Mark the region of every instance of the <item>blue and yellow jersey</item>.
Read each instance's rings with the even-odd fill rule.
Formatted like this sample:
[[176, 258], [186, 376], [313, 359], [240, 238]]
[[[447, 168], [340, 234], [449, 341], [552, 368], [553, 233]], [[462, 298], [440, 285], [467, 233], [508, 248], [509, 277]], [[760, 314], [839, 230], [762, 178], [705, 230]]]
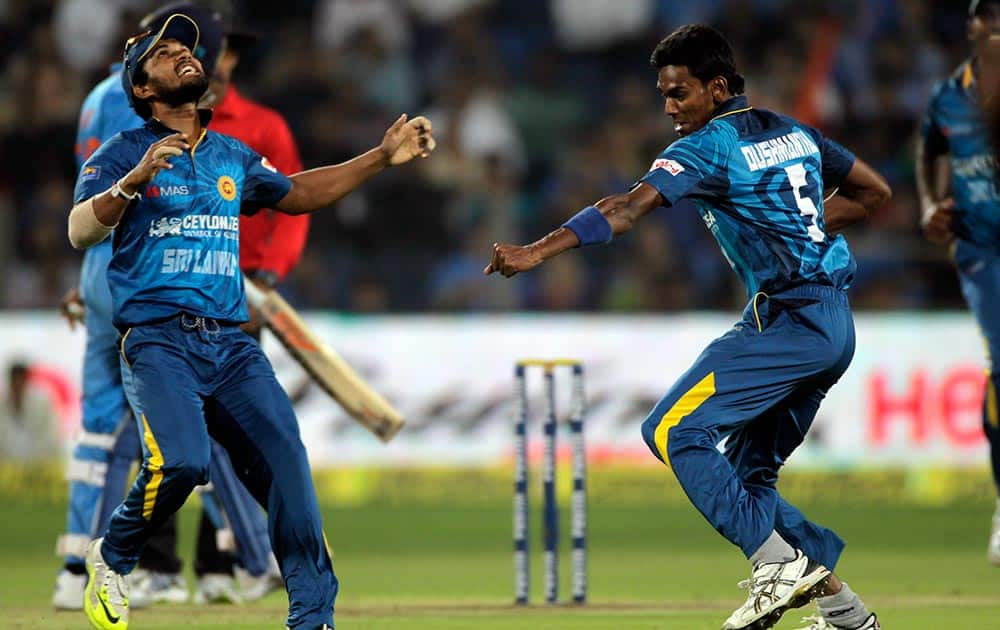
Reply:
[[[174, 168], [158, 173], [125, 212], [113, 235], [114, 251], [107, 274], [113, 305], [113, 322], [119, 329], [167, 319], [183, 313], [234, 323], [246, 321], [247, 313], [239, 264], [239, 214], [252, 214], [263, 207], [273, 207], [289, 192], [292, 183], [257, 153], [234, 138], [206, 130], [188, 153], [169, 159]], [[137, 164], [152, 143], [175, 132], [153, 118], [139, 128], [122, 132], [103, 145], [86, 161], [77, 181], [73, 203], [78, 203], [107, 190]], [[211, 113], [203, 111], [203, 125], [207, 123]]]
[[749, 107], [745, 96], [737, 96], [722, 104], [711, 121], [702, 129], [673, 143], [661, 153], [641, 181], [654, 187], [669, 206], [685, 198], [692, 201], [751, 296], [758, 292], [775, 293], [805, 283], [819, 283], [845, 290], [853, 278], [856, 264], [842, 235], [831, 239], [824, 231], [823, 208], [824, 190], [838, 186], [853, 167], [854, 155], [816, 130], [786, 116]]
[[1000, 197], [997, 180], [997, 165], [989, 140], [989, 132], [975, 93], [975, 76], [973, 63], [969, 61], [961, 65], [953, 75], [935, 86], [922, 124], [922, 134], [926, 150], [933, 155], [949, 154], [951, 170], [951, 193], [955, 202], [955, 232], [959, 238], [1000, 252]]

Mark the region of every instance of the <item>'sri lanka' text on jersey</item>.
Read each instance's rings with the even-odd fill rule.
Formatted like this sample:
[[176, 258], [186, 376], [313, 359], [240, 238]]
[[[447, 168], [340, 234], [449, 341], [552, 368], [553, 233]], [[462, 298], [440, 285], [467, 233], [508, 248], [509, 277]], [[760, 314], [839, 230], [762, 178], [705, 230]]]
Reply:
[[988, 129], [975, 92], [975, 81], [972, 62], [965, 62], [951, 77], [935, 86], [921, 127], [926, 150], [932, 155], [948, 154], [952, 173], [951, 192], [955, 202], [955, 233], [959, 238], [1000, 252], [1000, 191], [998, 187], [997, 163], [989, 139]]
[[[145, 188], [140, 199], [130, 203], [114, 233], [114, 253], [108, 268], [108, 282], [112, 295], [114, 324], [120, 329], [173, 317], [183, 312], [233, 323], [246, 321], [247, 314], [239, 265], [239, 216], [277, 204], [290, 190], [291, 183], [261, 156], [236, 139], [206, 130], [190, 151], [170, 159], [173, 168], [161, 170]], [[152, 143], [175, 132], [153, 119], [142, 127], [120, 133], [108, 141], [88, 159], [79, 176], [74, 196], [76, 204], [108, 189], [138, 163]], [[203, 125], [208, 123], [209, 112], [203, 112]]]
[[721, 105], [712, 120], [702, 129], [677, 141], [664, 150], [641, 181], [654, 187], [669, 206], [685, 198], [692, 201], [751, 296], [759, 291], [773, 293], [806, 283], [824, 284], [843, 289], [849, 286], [857, 266], [842, 235], [831, 238], [825, 233], [823, 215], [824, 190], [838, 186], [854, 166], [855, 156], [817, 131], [789, 117], [749, 107], [745, 96], [734, 97]]

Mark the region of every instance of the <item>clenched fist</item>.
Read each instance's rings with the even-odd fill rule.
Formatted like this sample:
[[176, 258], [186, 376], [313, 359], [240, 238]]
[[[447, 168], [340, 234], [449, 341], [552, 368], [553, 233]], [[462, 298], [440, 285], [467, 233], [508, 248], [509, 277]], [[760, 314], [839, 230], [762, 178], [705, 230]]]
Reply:
[[511, 277], [519, 272], [528, 271], [541, 264], [544, 260], [532, 246], [521, 246], [502, 243], [494, 243], [492, 261], [482, 270], [486, 276], [499, 271], [504, 277]]
[[393, 166], [403, 164], [416, 157], [427, 158], [436, 146], [431, 121], [422, 115], [408, 121], [407, 115], [403, 113], [386, 132], [382, 142], [380, 148], [389, 165]]

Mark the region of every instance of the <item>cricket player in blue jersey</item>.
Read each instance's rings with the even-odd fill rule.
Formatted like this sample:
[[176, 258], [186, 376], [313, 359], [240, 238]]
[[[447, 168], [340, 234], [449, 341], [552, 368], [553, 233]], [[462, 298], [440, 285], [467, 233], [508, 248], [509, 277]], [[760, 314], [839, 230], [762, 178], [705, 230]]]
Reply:
[[[555, 231], [527, 246], [496, 244], [486, 272], [513, 276], [571, 248], [607, 243], [659, 206], [674, 206], [684, 198], [693, 202], [751, 297], [742, 318], [729, 332], [712, 342], [651, 412], [642, 426], [642, 435], [656, 457], [670, 465], [690, 500], [717, 531], [742, 550], [752, 565], [748, 599], [724, 623], [723, 630], [771, 628], [788, 608], [802, 606], [819, 594], [820, 616], [812, 627], [873, 630], [880, 625], [860, 600], [832, 571], [845, 544], [834, 532], [811, 522], [776, 490], [778, 470], [803, 439], [825, 394], [846, 369], [854, 353], [854, 325], [846, 293], [856, 265], [843, 236], [831, 236], [887, 201], [891, 190], [879, 175], [844, 148], [794, 119], [751, 107], [743, 93], [744, 80], [735, 70], [731, 46], [721, 34], [706, 25], [687, 25], [676, 30], [656, 47], [651, 58], [666, 111], [681, 138], [661, 153], [650, 169], [628, 193], [610, 196], [580, 211]], [[824, 196], [838, 186], [840, 192], [824, 205]]]
[[[983, 404], [983, 427], [989, 443], [994, 481], [1000, 492], [1000, 416], [996, 396], [1000, 388], [1000, 193], [998, 189], [997, 161], [989, 140], [989, 131], [983, 111], [990, 83], [977, 80], [985, 69], [984, 58], [1000, 59], [996, 54], [1000, 44], [993, 36], [1000, 33], [1000, 1], [975, 0], [970, 4], [967, 31], [974, 52], [950, 77], [934, 87], [923, 122], [917, 149], [916, 176], [922, 211], [921, 223], [927, 239], [936, 244], [951, 244], [962, 292], [979, 326], [987, 345], [989, 373]], [[1000, 567], [1000, 502], [998, 498], [987, 549], [988, 561]], [[938, 185], [943, 172], [951, 188]]]
[[[129, 612], [127, 575], [131, 572], [152, 531], [179, 508], [195, 486], [207, 481], [211, 436], [225, 447], [242, 481], [268, 512], [270, 539], [289, 593], [288, 628], [330, 628], [338, 586], [322, 529], [314, 487], [292, 407], [257, 342], [238, 328], [248, 317], [239, 265], [239, 217], [265, 207], [296, 215], [328, 206], [386, 167], [426, 156], [435, 148], [429, 120], [420, 116], [409, 121], [404, 114], [389, 128], [379, 146], [343, 164], [319, 168], [286, 177], [240, 141], [204, 129], [211, 113], [196, 106], [209, 84], [200, 62], [191, 53], [199, 44], [199, 25], [182, 13], [168, 16], [160, 28], [134, 36], [126, 45], [122, 82], [134, 110], [146, 121], [142, 127], [117, 134], [88, 159], [78, 178], [68, 233], [74, 248], [92, 247], [113, 233], [113, 253], [106, 273], [112, 298], [112, 321], [119, 333], [123, 381], [142, 436], [144, 461], [132, 489], [113, 514], [104, 535], [90, 544], [85, 560], [89, 577], [83, 607], [94, 628], [127, 629]], [[154, 184], [159, 195], [143, 194]]]
[[[70, 484], [66, 533], [58, 539], [57, 553], [65, 556], [64, 567], [57, 577], [52, 602], [56, 609], [81, 610], [86, 578], [84, 556], [88, 543], [106, 528], [111, 515], [128, 486], [133, 461], [141, 455], [141, 442], [123, 392], [116, 339], [119, 335], [111, 323], [111, 297], [105, 276], [112, 249], [109, 238], [85, 253], [76, 305], [84, 309], [87, 338], [83, 377], [83, 427], [67, 471]], [[214, 491], [202, 495], [203, 503], [233, 531], [239, 560], [256, 586], [274, 583], [268, 579], [273, 560], [267, 537], [267, 524], [253, 497], [241, 486], [227, 457], [215, 457], [210, 465]], [[144, 121], [132, 109], [122, 87], [120, 62], [111, 67], [111, 74], [94, 88], [82, 105], [76, 148], [78, 168], [103, 142], [123, 130], [141, 127]], [[155, 533], [138, 564], [141, 570], [132, 574], [133, 607], [159, 602], [185, 603], [189, 596], [176, 552], [176, 519], [170, 518]], [[214, 67], [223, 44], [223, 26], [219, 14], [192, 4], [174, 3], [152, 12], [141, 20], [140, 27], [155, 27], [174, 12], [184, 13], [200, 24], [201, 38], [196, 55], [210, 74]], [[198, 595], [208, 601], [241, 601], [240, 595], [222, 581], [198, 580]], [[265, 591], [257, 587], [255, 594]]]

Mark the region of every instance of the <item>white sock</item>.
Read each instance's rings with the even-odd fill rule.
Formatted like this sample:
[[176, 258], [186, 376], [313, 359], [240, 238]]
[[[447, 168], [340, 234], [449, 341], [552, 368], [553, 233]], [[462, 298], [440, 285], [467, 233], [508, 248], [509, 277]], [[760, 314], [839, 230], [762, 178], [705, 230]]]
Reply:
[[749, 559], [752, 565], [756, 567], [758, 564], [769, 563], [783, 562], [791, 560], [796, 557], [796, 550], [775, 531], [772, 531], [771, 535], [767, 538], [761, 546], [751, 555]]
[[870, 615], [862, 600], [851, 590], [846, 582], [842, 582], [842, 589], [837, 593], [832, 595], [820, 597], [816, 600], [820, 613], [826, 621], [838, 628], [859, 628]]

